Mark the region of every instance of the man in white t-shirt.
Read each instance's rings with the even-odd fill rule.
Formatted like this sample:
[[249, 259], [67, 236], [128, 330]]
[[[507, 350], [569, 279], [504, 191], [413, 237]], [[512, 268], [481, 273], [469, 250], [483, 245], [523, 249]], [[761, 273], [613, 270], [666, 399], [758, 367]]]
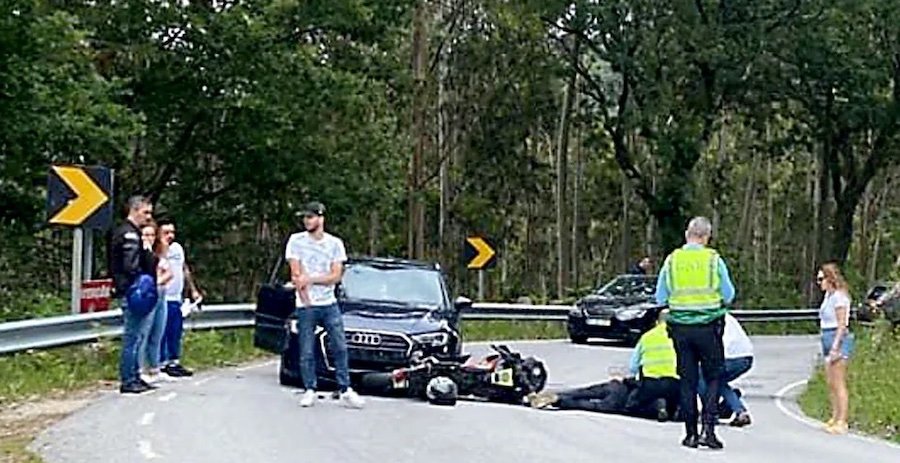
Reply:
[[[736, 427], [743, 427], [751, 424], [751, 418], [745, 405], [730, 384], [752, 368], [754, 354], [752, 342], [736, 318], [730, 314], [726, 314], [723, 341], [725, 352], [725, 365], [723, 375], [720, 380], [719, 393], [730, 409], [735, 413], [735, 417], [729, 424]], [[706, 393], [706, 385], [702, 378], [699, 390], [702, 398]]]
[[179, 243], [175, 242], [176, 230], [175, 224], [170, 220], [160, 220], [159, 226], [162, 237], [169, 245], [167, 256], [173, 277], [167, 286], [165, 293], [167, 312], [167, 323], [162, 342], [161, 359], [164, 366], [163, 371], [171, 377], [187, 377], [192, 376], [193, 372], [182, 366], [180, 362], [183, 332], [183, 315], [181, 309], [185, 283], [189, 286], [192, 299], [197, 302], [202, 296], [193, 279], [185, 257], [185, 251]]
[[306, 231], [291, 235], [286, 245], [285, 256], [291, 270], [291, 279], [297, 291], [296, 301], [300, 348], [300, 367], [305, 389], [300, 406], [309, 407], [315, 404], [317, 383], [315, 348], [316, 327], [322, 325], [330, 341], [330, 351], [334, 358], [336, 376], [341, 400], [347, 407], [360, 408], [365, 403], [350, 387], [347, 347], [342, 316], [335, 294], [335, 286], [340, 282], [343, 271], [343, 264], [347, 259], [344, 245], [341, 239], [325, 232], [325, 205], [313, 201], [305, 207], [303, 218]]

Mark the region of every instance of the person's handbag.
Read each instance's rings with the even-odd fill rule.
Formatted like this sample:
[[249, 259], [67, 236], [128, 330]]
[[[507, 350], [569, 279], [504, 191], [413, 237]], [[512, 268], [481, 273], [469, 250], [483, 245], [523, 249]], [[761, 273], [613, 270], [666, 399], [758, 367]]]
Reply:
[[141, 317], [148, 315], [157, 304], [159, 296], [155, 280], [150, 275], [144, 274], [140, 274], [132, 283], [128, 288], [126, 292], [126, 309], [136, 316]]

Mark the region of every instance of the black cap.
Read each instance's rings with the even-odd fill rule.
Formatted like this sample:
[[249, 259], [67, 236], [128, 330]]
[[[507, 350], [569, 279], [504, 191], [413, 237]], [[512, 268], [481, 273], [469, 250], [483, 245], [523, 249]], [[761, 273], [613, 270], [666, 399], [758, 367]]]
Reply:
[[324, 216], [326, 211], [324, 204], [315, 201], [306, 204], [303, 210], [303, 215], [311, 215]]

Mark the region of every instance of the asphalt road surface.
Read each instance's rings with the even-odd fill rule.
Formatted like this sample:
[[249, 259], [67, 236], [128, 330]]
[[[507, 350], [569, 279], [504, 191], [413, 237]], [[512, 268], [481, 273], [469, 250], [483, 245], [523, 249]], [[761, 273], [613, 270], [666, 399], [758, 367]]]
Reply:
[[[713, 461], [735, 463], [816, 462], [900, 463], [900, 447], [860, 436], [830, 436], [801, 414], [792, 399], [800, 390], [816, 359], [816, 340], [811, 337], [755, 337], [757, 353], [755, 368], [737, 383], [743, 390], [755, 424], [742, 430], [721, 426], [719, 435], [727, 447], [722, 452], [681, 448], [682, 425], [577, 411], [542, 411], [510, 405], [462, 402], [452, 409], [404, 399], [370, 398], [364, 410], [347, 410], [329, 399], [310, 409], [300, 409], [297, 390], [278, 386], [275, 361], [234, 369], [216, 371], [164, 387], [148, 395], [127, 398], [111, 392], [43, 433], [32, 447], [50, 463], [81, 462], [133, 463], [146, 461], [203, 463], [312, 461], [343, 462], [523, 462], [680, 462]], [[508, 343], [519, 351], [545, 359], [550, 370], [550, 390], [605, 380], [611, 368], [627, 366], [629, 349], [604, 345], [575, 346], [563, 341]], [[485, 345], [471, 345], [469, 351], [483, 354]]]

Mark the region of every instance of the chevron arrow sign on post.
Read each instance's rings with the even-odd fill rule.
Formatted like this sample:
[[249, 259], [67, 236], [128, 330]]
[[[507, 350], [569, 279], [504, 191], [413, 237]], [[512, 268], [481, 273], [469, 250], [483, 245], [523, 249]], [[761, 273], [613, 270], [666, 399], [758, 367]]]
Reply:
[[52, 166], [48, 178], [48, 220], [49, 224], [92, 229], [106, 229], [112, 224], [112, 174], [109, 169], [102, 167], [64, 166]]

